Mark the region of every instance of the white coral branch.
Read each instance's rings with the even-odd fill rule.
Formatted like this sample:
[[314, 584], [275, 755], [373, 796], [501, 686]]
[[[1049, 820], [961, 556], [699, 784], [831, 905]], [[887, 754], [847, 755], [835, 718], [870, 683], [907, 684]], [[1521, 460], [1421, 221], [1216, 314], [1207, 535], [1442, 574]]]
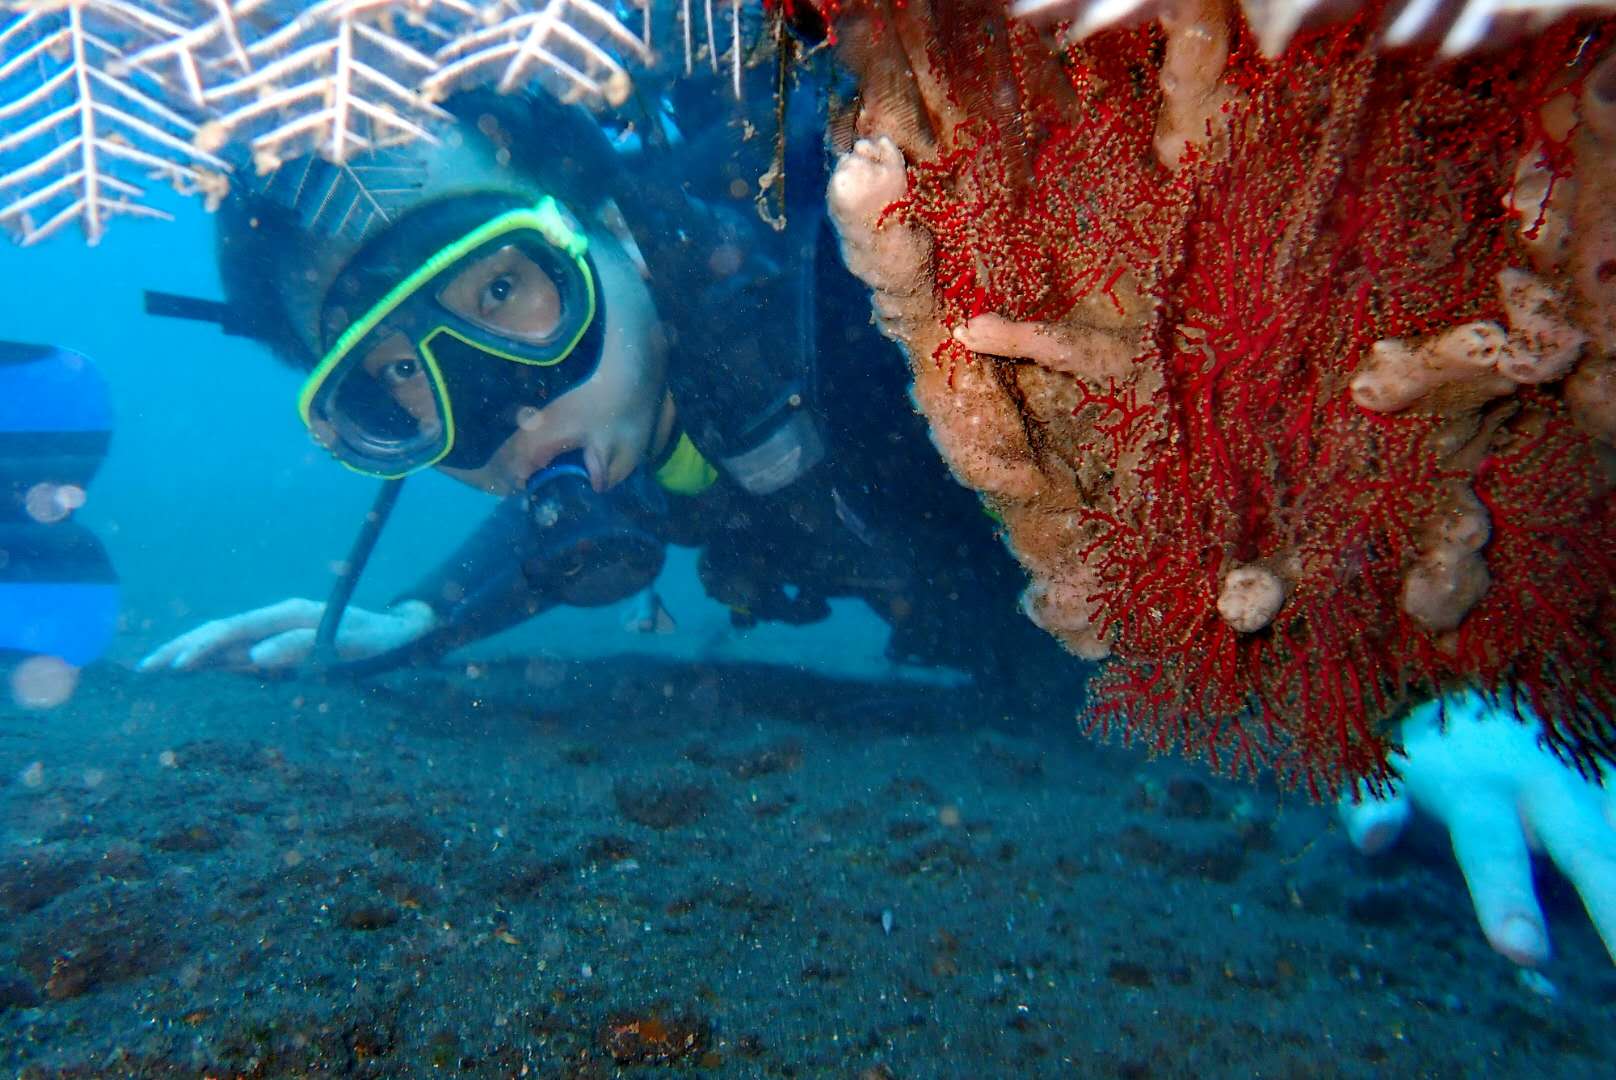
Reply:
[[435, 58], [443, 67], [423, 83], [429, 93], [444, 93], [457, 86], [495, 80], [498, 90], [504, 94], [536, 80], [561, 83], [556, 89], [565, 100], [602, 100], [615, 105], [625, 100], [632, 81], [622, 60], [600, 43], [614, 44], [624, 54], [646, 64], [652, 59], [647, 45], [610, 10], [593, 0], [539, 0], [538, 7], [529, 9], [527, 0], [501, 0], [490, 25], [466, 34], [439, 50]]
[[112, 215], [163, 217], [165, 213], [141, 202], [145, 191], [125, 175], [131, 166], [185, 190], [211, 185], [203, 170], [227, 171], [227, 163], [193, 144], [197, 126], [125, 76], [112, 75], [111, 68], [123, 60], [117, 41], [170, 32], [179, 25], [148, 9], [116, 0], [60, 0], [26, 5], [0, 32], [0, 56], [16, 51], [0, 65], [0, 121], [19, 125], [0, 139], [0, 197], [10, 197], [0, 209], [0, 221], [29, 245], [46, 239], [78, 219], [90, 244], [98, 241]]
[[221, 42], [233, 41], [241, 47], [229, 51], [233, 63], [245, 62], [250, 71], [223, 83], [202, 88], [201, 101], [213, 114], [209, 130], [214, 137], [247, 138], [260, 171], [268, 171], [286, 159], [311, 150], [336, 163], [376, 148], [430, 137], [429, 122], [448, 118], [418, 86], [438, 67], [432, 58], [376, 23], [391, 18], [401, 5], [393, 0], [324, 0], [301, 10], [249, 40], [239, 34], [240, 18], [251, 14], [264, 15], [263, 0], [244, 0], [232, 10], [223, 10], [211, 21], [212, 35], [194, 45], [185, 62], [200, 72], [209, 68], [196, 49], [218, 49]]
[[266, 4], [269, 0], [246, 0], [236, 3], [231, 0], [206, 0], [206, 10], [211, 16], [198, 24], [164, 35], [143, 49], [131, 53], [123, 62], [130, 67], [155, 72], [170, 61], [177, 67], [188, 101], [195, 106], [204, 105], [205, 70], [227, 67], [242, 75], [250, 73], [253, 65], [247, 53], [238, 22]]
[[[517, 92], [538, 81], [569, 100], [619, 104], [631, 88], [629, 66], [652, 62], [651, 0], [636, 0], [642, 12], [631, 30], [609, 0], [0, 0], [0, 201], [0, 220], [28, 242], [40, 241], [77, 217], [92, 242], [100, 238], [110, 214], [157, 214], [143, 203], [139, 179], [161, 178], [183, 191], [221, 194], [227, 143], [247, 147], [261, 171], [310, 151], [340, 164], [384, 148], [432, 138], [434, 122], [448, 118], [437, 102], [453, 90], [491, 83], [501, 92]], [[739, 72], [739, 0], [731, 0], [732, 52]]]

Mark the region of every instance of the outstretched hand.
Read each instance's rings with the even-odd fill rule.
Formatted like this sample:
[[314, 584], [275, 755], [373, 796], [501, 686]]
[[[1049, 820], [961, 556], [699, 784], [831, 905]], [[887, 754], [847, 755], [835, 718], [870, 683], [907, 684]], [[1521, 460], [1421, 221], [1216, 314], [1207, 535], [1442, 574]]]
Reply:
[[[317, 628], [326, 608], [323, 603], [305, 599], [291, 599], [240, 614], [207, 622], [167, 642], [142, 659], [136, 668], [141, 671], [188, 670], [204, 666], [240, 666], [264, 669], [286, 668], [303, 662], [312, 651]], [[413, 641], [434, 627], [437, 617], [429, 606], [419, 601], [406, 601], [382, 613], [349, 606], [344, 612], [336, 639], [337, 653], [344, 660], [366, 659]]]
[[1384, 798], [1344, 796], [1338, 808], [1352, 842], [1365, 854], [1375, 854], [1396, 840], [1414, 807], [1433, 816], [1446, 827], [1483, 931], [1494, 948], [1520, 965], [1534, 966], [1546, 960], [1550, 951], [1545, 919], [1534, 895], [1529, 850], [1545, 851], [1576, 888], [1611, 957], [1616, 962], [1616, 787], [1600, 788], [1539, 746], [1536, 718], [1525, 724], [1472, 692], [1446, 698], [1445, 726], [1439, 726], [1440, 704], [1432, 701], [1412, 711], [1401, 731], [1404, 752], [1391, 760], [1401, 779]]

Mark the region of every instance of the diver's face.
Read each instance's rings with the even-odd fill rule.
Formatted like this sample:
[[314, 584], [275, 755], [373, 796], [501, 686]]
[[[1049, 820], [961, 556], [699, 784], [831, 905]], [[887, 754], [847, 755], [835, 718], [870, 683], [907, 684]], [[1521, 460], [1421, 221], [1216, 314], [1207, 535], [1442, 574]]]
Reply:
[[[631, 260], [610, 237], [591, 237], [591, 251], [604, 295], [605, 326], [601, 359], [591, 377], [549, 402], [508, 402], [499, 407], [511, 409], [514, 429], [485, 465], [471, 470], [438, 465], [439, 470], [477, 489], [501, 496], [524, 488], [529, 478], [563, 453], [580, 449], [593, 486], [603, 491], [621, 482], [646, 460], [663, 397], [665, 364], [654, 304]], [[496, 252], [463, 270], [440, 294], [440, 301], [460, 316], [506, 334], [548, 334], [559, 321], [559, 296], [546, 274], [517, 250]], [[406, 379], [394, 398], [413, 415], [412, 401], [396, 396], [410, 385]]]

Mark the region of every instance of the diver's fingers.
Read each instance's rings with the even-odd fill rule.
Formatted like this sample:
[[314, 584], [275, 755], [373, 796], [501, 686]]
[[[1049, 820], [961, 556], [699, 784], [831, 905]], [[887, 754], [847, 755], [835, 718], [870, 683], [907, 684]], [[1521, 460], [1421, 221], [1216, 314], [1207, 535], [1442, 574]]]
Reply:
[[180, 670], [190, 669], [212, 659], [221, 651], [258, 642], [290, 630], [318, 625], [325, 606], [317, 601], [302, 599], [290, 599], [210, 624], [211, 631], [189, 649], [175, 658], [173, 666]]
[[211, 621], [180, 635], [144, 658], [138, 666], [139, 670], [148, 671], [169, 667], [179, 670], [191, 669], [207, 661], [223, 650], [257, 641], [289, 629], [318, 624], [324, 605], [307, 599], [290, 599], [238, 615]]
[[1360, 780], [1355, 786], [1355, 791], [1344, 792], [1338, 804], [1339, 817], [1351, 841], [1358, 850], [1367, 855], [1374, 855], [1390, 846], [1400, 835], [1411, 814], [1411, 805], [1406, 795], [1395, 785], [1389, 785], [1385, 797], [1372, 796]]
[[280, 668], [298, 664], [306, 658], [312, 649], [316, 634], [314, 629], [300, 628], [284, 632], [262, 641], [250, 650], [249, 657], [254, 666], [264, 668]]
[[186, 633], [171, 639], [149, 653], [136, 664], [136, 671], [146, 672], [170, 666], [175, 658], [185, 647], [190, 634]]
[[152, 652], [139, 663], [138, 670], [146, 671], [170, 667], [180, 667], [183, 661], [190, 662], [195, 658], [221, 647], [229, 634], [232, 618], [212, 620], [177, 636]]
[[1611, 808], [1616, 807], [1616, 793], [1598, 788], [1556, 761], [1554, 766], [1563, 771], [1563, 777], [1536, 785], [1521, 799], [1521, 814], [1546, 852], [1575, 887], [1612, 960], [1616, 962], [1616, 825]]
[[1448, 821], [1455, 856], [1464, 875], [1481, 927], [1493, 948], [1522, 966], [1535, 966], [1548, 958], [1549, 948], [1544, 919], [1533, 892], [1530, 861], [1525, 835], [1514, 804], [1500, 793], [1481, 786], [1466, 801], [1464, 812], [1450, 815]]

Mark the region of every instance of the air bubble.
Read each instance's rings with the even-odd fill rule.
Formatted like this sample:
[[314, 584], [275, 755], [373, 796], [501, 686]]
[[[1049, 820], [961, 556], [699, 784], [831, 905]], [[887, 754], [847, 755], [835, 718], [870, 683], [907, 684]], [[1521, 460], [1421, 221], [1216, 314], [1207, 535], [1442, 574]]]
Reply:
[[13, 700], [21, 707], [43, 709], [54, 708], [67, 700], [76, 688], [79, 670], [58, 657], [43, 655], [28, 658], [20, 663], [11, 674], [10, 683]]
[[25, 511], [37, 522], [48, 524], [59, 522], [84, 505], [86, 492], [81, 488], [72, 484], [58, 485], [42, 481], [30, 488], [24, 498]]

